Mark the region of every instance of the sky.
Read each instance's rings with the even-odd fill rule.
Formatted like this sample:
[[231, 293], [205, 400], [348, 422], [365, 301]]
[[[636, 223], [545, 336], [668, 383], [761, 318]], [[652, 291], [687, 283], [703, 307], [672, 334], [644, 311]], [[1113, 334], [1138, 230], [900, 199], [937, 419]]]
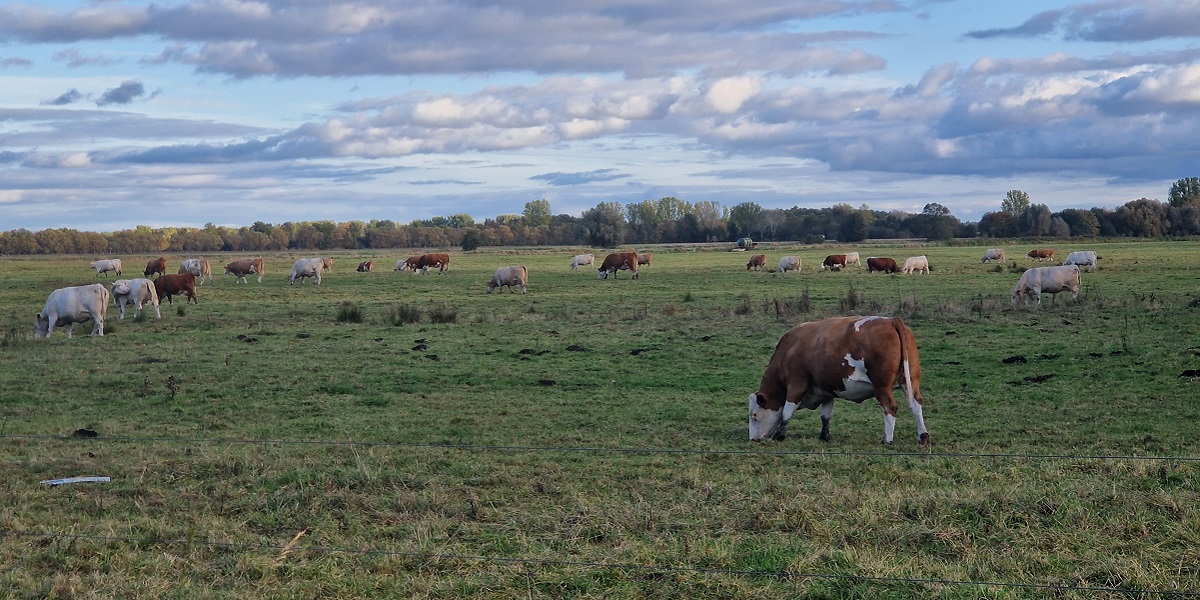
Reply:
[[401, 222], [466, 213], [477, 220], [522, 212], [527, 201], [547, 199], [554, 214], [579, 214], [601, 202], [635, 203], [670, 196], [689, 202], [756, 203], [766, 208], [828, 207], [840, 203], [916, 213], [935, 201], [966, 222], [998, 209], [1007, 191], [1018, 188], [1052, 209], [1115, 207], [1141, 197], [1165, 200], [1172, 182], [1200, 174], [1200, 0], [1106, 0], [1094, 2], [942, 0], [556, 0], [296, 0], [72, 1], [0, 2], [0, 231], [67, 227], [95, 232], [150, 227], [386, 219]]

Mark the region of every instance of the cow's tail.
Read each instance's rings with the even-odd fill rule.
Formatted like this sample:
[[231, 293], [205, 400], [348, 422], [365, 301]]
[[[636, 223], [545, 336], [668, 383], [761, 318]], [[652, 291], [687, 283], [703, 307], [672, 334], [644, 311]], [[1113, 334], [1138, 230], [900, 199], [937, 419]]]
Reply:
[[906, 399], [910, 406], [916, 401], [918, 393], [914, 385], [911, 370], [911, 363], [917, 355], [915, 350], [916, 348], [915, 339], [910, 329], [900, 319], [893, 320], [899, 338], [900, 348], [900, 369], [904, 378], [904, 387], [906, 394]]

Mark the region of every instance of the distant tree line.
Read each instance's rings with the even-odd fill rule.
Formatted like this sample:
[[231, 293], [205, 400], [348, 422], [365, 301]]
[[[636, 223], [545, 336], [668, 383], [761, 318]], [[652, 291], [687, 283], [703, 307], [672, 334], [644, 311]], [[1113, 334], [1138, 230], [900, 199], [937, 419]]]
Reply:
[[727, 208], [714, 201], [688, 202], [672, 197], [627, 204], [605, 201], [577, 216], [552, 214], [548, 200], [528, 201], [522, 214], [500, 215], [477, 223], [470, 215], [458, 214], [398, 224], [390, 220], [290, 222], [275, 224], [260, 222], [237, 228], [207, 224], [202, 228], [138, 226], [129, 230], [99, 233], [63, 228], [36, 231], [17, 229], [0, 233], [0, 253], [11, 255], [44, 254], [144, 254], [160, 252], [198, 253], [224, 251], [259, 251], [462, 247], [465, 251], [488, 246], [528, 246], [551, 245], [614, 247], [626, 244], [689, 243], [731, 241], [744, 236], [764, 241], [859, 242], [868, 239], [927, 239], [976, 238], [1160, 237], [1200, 235], [1200, 178], [1179, 179], [1170, 189], [1166, 203], [1144, 197], [1115, 208], [1067, 209], [1053, 213], [1045, 204], [1033, 204], [1027, 192], [1009, 190], [998, 211], [985, 213], [978, 223], [961, 221], [940, 203], [927, 203], [919, 214], [840, 204], [825, 208], [768, 209], [749, 201]]

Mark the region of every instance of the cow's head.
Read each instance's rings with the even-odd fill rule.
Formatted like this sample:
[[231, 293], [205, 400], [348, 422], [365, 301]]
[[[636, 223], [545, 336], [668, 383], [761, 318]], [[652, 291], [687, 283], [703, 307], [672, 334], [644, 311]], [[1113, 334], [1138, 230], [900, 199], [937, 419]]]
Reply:
[[34, 339], [40, 339], [44, 338], [48, 335], [50, 323], [48, 317], [41, 315], [43, 314], [37, 313], [35, 322]]
[[761, 441], [768, 438], [782, 441], [785, 437], [786, 424], [783, 407], [772, 409], [766, 407], [766, 398], [756, 392], [749, 395], [749, 440], [754, 441]]
[[601, 268], [599, 269], [598, 270], [598, 278], [604, 281], [607, 277], [608, 273], [607, 269]]
[[129, 280], [118, 280], [113, 282], [111, 287], [113, 295], [129, 295], [131, 292], [130, 284]]

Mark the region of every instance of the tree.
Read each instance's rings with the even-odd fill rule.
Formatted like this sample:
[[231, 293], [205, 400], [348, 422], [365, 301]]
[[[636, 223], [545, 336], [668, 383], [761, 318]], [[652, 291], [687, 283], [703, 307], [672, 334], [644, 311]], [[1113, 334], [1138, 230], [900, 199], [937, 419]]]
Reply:
[[1013, 215], [1018, 216], [1025, 212], [1030, 206], [1030, 198], [1028, 193], [1015, 189], [1009, 191], [1001, 204], [1002, 211]]
[[603, 202], [585, 212], [580, 219], [580, 225], [583, 236], [591, 245], [608, 248], [615, 248], [624, 242], [625, 230], [626, 223], [621, 204], [616, 202]]
[[550, 201], [543, 199], [527, 202], [524, 207], [524, 217], [527, 224], [531, 227], [541, 229], [550, 226], [552, 215]]
[[462, 244], [462, 249], [469, 252], [477, 249], [481, 244], [481, 237], [477, 229], [471, 228], [472, 229], [467, 229], [463, 237]]
[[1012, 238], [1018, 236], [1018, 225], [1016, 216], [1011, 213], [1005, 211], [987, 212], [981, 218], [978, 226], [980, 234], [994, 238]]
[[860, 242], [867, 238], [870, 228], [870, 224], [867, 216], [862, 210], [851, 213], [841, 221], [840, 231], [838, 235], [839, 240], [845, 242]]
[[1040, 204], [1030, 206], [1020, 213], [1018, 221], [1020, 235], [1036, 237], [1048, 236], [1051, 234], [1052, 214], [1048, 206]]
[[761, 231], [760, 222], [764, 208], [753, 202], [744, 202], [734, 206], [730, 210], [727, 224], [731, 237], [735, 238], [744, 237], [751, 237]]
[[928, 215], [939, 217], [951, 216], [951, 212], [950, 209], [939, 203], [929, 203], [924, 206], [922, 213]]
[[1200, 203], [1200, 177], [1190, 177], [1176, 181], [1170, 188], [1168, 199], [1169, 205], [1173, 207], [1180, 207], [1191, 204]]

